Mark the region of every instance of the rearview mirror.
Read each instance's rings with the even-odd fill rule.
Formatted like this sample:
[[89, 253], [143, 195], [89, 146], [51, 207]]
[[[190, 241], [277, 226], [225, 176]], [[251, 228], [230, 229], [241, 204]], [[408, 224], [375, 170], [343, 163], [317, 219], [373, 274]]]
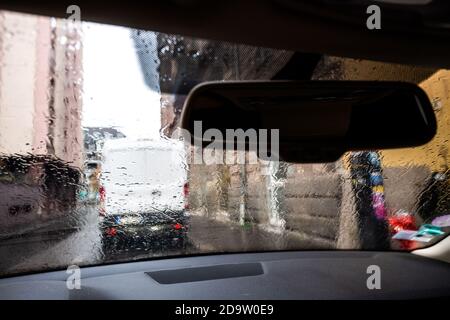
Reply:
[[[194, 88], [187, 98], [182, 116], [181, 127], [190, 134], [192, 144], [199, 143], [204, 149], [211, 145], [223, 144], [224, 149], [236, 148], [237, 136], [228, 134], [241, 128], [240, 132], [256, 132], [258, 138], [251, 140], [254, 135], [246, 134], [240, 143], [248, 150], [254, 147], [261, 158], [272, 160], [277, 157], [284, 161], [301, 163], [308, 162], [329, 162], [336, 161], [347, 151], [399, 148], [418, 146], [429, 142], [436, 134], [436, 119], [430, 102], [424, 91], [414, 84], [395, 82], [325, 81], [294, 82], [290, 81], [243, 81], [241, 82], [211, 82], [202, 84]], [[271, 151], [267, 153], [259, 152], [264, 142], [261, 135], [263, 131], [266, 139], [265, 147]], [[209, 131], [214, 130], [215, 135], [205, 134]], [[270, 131], [277, 133], [271, 135]]]

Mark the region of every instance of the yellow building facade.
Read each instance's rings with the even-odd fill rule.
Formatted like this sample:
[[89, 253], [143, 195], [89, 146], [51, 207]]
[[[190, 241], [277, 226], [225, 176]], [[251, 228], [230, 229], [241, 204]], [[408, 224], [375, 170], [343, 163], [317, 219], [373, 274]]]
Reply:
[[437, 119], [437, 133], [434, 139], [426, 145], [420, 147], [390, 150], [381, 151], [383, 166], [388, 167], [411, 166], [426, 166], [431, 172], [443, 172], [447, 171], [449, 167], [450, 153], [449, 143], [450, 137], [450, 70], [439, 70], [426, 80], [420, 83], [420, 87], [427, 93], [433, 105]]

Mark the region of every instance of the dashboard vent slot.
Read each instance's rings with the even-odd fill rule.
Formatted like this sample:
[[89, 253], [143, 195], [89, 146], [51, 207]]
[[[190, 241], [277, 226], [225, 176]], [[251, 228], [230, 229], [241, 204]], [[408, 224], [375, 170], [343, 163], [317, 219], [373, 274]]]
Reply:
[[218, 265], [201, 267], [170, 270], [166, 270], [147, 272], [146, 274], [148, 275], [160, 284], [173, 284], [180, 283], [204, 281], [222, 279], [255, 276], [262, 275], [264, 272], [261, 263], [245, 263], [241, 264], [236, 264]]

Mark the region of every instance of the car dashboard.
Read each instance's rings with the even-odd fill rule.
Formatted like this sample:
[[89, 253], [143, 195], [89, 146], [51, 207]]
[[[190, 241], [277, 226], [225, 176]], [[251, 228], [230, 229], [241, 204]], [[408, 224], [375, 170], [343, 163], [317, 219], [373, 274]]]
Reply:
[[[301, 299], [413, 299], [450, 297], [450, 267], [447, 263], [406, 253], [395, 252], [331, 251], [299, 251], [295, 252], [278, 252], [227, 254], [181, 257], [81, 268], [81, 290], [69, 290], [66, 283], [68, 276], [65, 270], [0, 279], [0, 299], [78, 300], [153, 299], [192, 300], [214, 299], [218, 300]], [[380, 287], [369, 289], [370, 266], [378, 266], [380, 273]]]

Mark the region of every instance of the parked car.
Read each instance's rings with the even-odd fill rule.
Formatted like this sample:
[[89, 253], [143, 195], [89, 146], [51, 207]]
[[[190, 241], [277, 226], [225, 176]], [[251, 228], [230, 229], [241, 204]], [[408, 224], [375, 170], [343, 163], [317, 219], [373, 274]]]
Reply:
[[17, 154], [12, 156], [0, 156], [0, 203], [0, 237], [6, 238], [12, 235], [14, 236], [36, 232], [40, 230], [51, 230], [57, 228], [63, 228], [67, 230], [77, 229], [78, 219], [70, 219], [70, 214], [76, 212], [76, 216], [80, 218], [82, 215], [77, 210], [77, 198], [80, 175], [77, 169], [58, 159], [44, 156], [24, 155]]
[[172, 249], [182, 249], [186, 247], [187, 243], [188, 216], [181, 212], [168, 211], [164, 212], [155, 211], [147, 214], [108, 215], [102, 220], [101, 227], [103, 243], [103, 249], [106, 254], [110, 254], [119, 253], [125, 251], [148, 251], [165, 253]]

